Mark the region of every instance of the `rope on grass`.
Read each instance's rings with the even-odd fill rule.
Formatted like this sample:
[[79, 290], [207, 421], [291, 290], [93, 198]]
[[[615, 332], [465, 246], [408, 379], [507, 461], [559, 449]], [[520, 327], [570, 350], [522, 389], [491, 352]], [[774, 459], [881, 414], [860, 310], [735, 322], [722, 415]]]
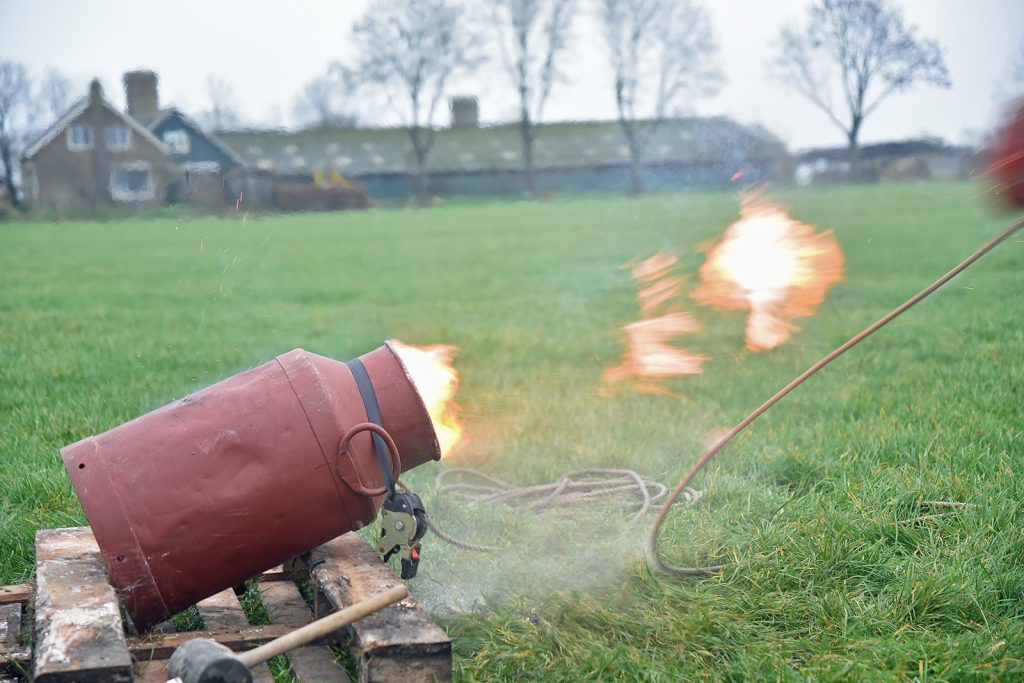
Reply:
[[[646, 547], [648, 564], [655, 571], [683, 576], [706, 576], [722, 571], [723, 565], [696, 567], [679, 566], [663, 560], [658, 553], [661, 530], [672, 507], [681, 497], [688, 505], [698, 501], [702, 494], [688, 486], [698, 473], [736, 436], [776, 403], [835, 359], [930, 295], [1001, 243], [1024, 228], [1024, 218], [1007, 227], [944, 275], [816, 362], [748, 415], [714, 443], [699, 459], [673, 490], [666, 495], [666, 486], [628, 470], [583, 470], [565, 475], [553, 483], [534, 486], [518, 487], [486, 474], [465, 468], [455, 468], [441, 472], [437, 479], [438, 495], [454, 492], [479, 503], [501, 503], [517, 509], [539, 511], [628, 493], [632, 496], [639, 496], [639, 508], [630, 523], [642, 518], [655, 502], [660, 502], [658, 513], [649, 533]], [[427, 522], [438, 536], [452, 544], [469, 550], [492, 551], [497, 548], [462, 541], [442, 532], [433, 523]], [[444, 484], [444, 479], [453, 475], [475, 477], [484, 483]], [[929, 501], [935, 507], [958, 508], [968, 505], [945, 501]], [[921, 516], [908, 522], [912, 523], [949, 516], [952, 512]], [[605, 479], [593, 480], [584, 479], [589, 475], [601, 475]]]
[[[570, 472], [549, 483], [526, 486], [517, 486], [486, 473], [470, 468], [452, 468], [440, 471], [435, 481], [437, 497], [448, 496], [476, 505], [502, 505], [517, 511], [540, 513], [571, 506], [590, 505], [619, 500], [624, 510], [635, 510], [627, 525], [639, 521], [663, 499], [669, 490], [665, 485], [651, 478], [627, 469], [590, 468]], [[428, 517], [428, 526], [439, 538], [462, 549], [480, 552], [496, 552], [498, 547], [472, 543], [455, 537], [442, 530]], [[682, 494], [687, 505], [693, 505], [703, 497], [703, 492], [688, 488]]]
[[899, 525], [910, 525], [938, 519], [948, 518], [957, 515], [959, 509], [976, 507], [976, 504], [954, 501], [920, 501], [916, 505], [919, 509], [926, 508], [953, 508], [954, 511], [942, 513], [931, 513], [921, 515], [912, 519], [907, 519], [899, 521]]
[[682, 576], [704, 576], [721, 571], [724, 566], [690, 567], [678, 566], [664, 560], [658, 554], [659, 540], [662, 527], [672, 507], [703, 467], [719, 454], [730, 441], [776, 403], [816, 373], [851, 348], [933, 293], [983, 256], [1024, 227], [1024, 219], [1020, 219], [995, 236], [945, 274], [906, 301], [889, 312], [815, 363], [754, 410], [712, 445], [696, 462], [691, 469], [670, 493], [662, 504], [648, 537], [647, 550], [648, 563], [652, 570]]

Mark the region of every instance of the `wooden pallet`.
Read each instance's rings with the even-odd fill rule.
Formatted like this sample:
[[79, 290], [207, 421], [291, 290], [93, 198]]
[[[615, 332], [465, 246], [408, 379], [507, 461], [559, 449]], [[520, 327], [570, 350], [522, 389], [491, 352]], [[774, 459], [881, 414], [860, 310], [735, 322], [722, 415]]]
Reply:
[[[228, 589], [195, 605], [205, 625], [204, 631], [176, 632], [170, 621], [143, 637], [126, 635], [116, 595], [108, 580], [104, 561], [89, 527], [41, 530], [36, 537], [36, 585], [0, 586], [0, 683], [31, 678], [42, 683], [122, 682], [161, 683], [167, 680], [167, 660], [178, 645], [194, 637], [210, 637], [238, 651], [254, 648], [313, 620], [398, 584], [398, 579], [361, 537], [347, 533], [283, 567], [257, 577], [260, 598], [271, 624], [251, 626], [233, 590]], [[451, 681], [451, 641], [411, 597], [357, 623], [332, 637], [287, 654], [293, 673], [304, 683], [326, 683], [351, 680], [346, 670], [337, 660], [349, 654], [361, 683]], [[304, 600], [296, 582], [309, 581], [316, 595], [313, 610]], [[265, 683], [274, 681], [269, 668], [263, 665], [254, 670], [254, 680]]]

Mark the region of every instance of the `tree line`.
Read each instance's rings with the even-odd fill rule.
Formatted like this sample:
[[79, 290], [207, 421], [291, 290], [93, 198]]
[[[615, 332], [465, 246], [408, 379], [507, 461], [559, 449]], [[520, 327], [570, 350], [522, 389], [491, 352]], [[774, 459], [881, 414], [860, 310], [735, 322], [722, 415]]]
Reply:
[[[434, 142], [435, 117], [454, 81], [479, 74], [486, 63], [499, 65], [504, 86], [516, 92], [525, 194], [536, 193], [535, 150], [546, 105], [553, 92], [571, 82], [566, 63], [580, 39], [573, 29], [585, 11], [600, 28], [591, 39], [601, 49], [619, 124], [630, 159], [632, 192], [642, 194], [645, 145], [662, 122], [693, 108], [696, 102], [717, 92], [725, 81], [710, 13], [696, 0], [374, 0], [352, 28], [348, 39], [356, 58], [335, 64], [303, 87], [293, 113], [314, 126], [351, 125], [355, 120], [342, 103], [356, 93], [382, 98], [407, 133], [415, 168], [417, 197], [425, 199], [428, 193], [427, 165]], [[859, 137], [865, 120], [890, 96], [920, 83], [948, 88], [951, 84], [942, 46], [918, 32], [889, 0], [816, 0], [802, 20], [781, 27], [768, 67], [770, 75], [817, 107], [845, 135], [852, 179], [859, 178]], [[14, 167], [38, 102], [54, 100], [34, 95], [24, 66], [0, 60], [0, 156], [11, 201], [18, 206]], [[200, 119], [216, 131], [239, 124], [230, 87], [223, 79], [207, 80], [207, 95], [213, 106]], [[68, 90], [50, 80], [50, 90], [66, 99]]]

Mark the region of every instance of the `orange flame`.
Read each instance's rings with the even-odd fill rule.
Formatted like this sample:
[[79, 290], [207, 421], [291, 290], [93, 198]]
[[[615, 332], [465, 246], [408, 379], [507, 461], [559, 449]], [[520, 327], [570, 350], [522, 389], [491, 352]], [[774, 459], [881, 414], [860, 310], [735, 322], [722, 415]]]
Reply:
[[723, 238], [710, 252], [700, 272], [702, 282], [692, 295], [699, 303], [731, 309], [750, 309], [745, 336], [747, 347], [753, 351], [767, 350], [784, 343], [797, 328], [791, 321], [796, 318], [813, 315], [822, 302], [828, 289], [843, 278], [843, 255], [831, 231], [816, 233], [814, 227], [795, 221], [779, 208], [759, 198], [748, 198], [742, 203], [740, 219], [728, 228]]
[[674, 274], [673, 270], [678, 260], [676, 256], [660, 251], [632, 268], [632, 275], [642, 286], [637, 295], [643, 315], [642, 319], [624, 326], [628, 345], [620, 364], [605, 371], [604, 381], [617, 382], [633, 377], [638, 378], [637, 390], [649, 393], [673, 395], [670, 391], [650, 381], [680, 375], [702, 373], [701, 366], [708, 358], [668, 344], [670, 338], [700, 330], [700, 325], [691, 314], [684, 312], [671, 312], [651, 318], [656, 309], [676, 297], [682, 290], [684, 278]]
[[455, 400], [459, 382], [459, 374], [453, 364], [453, 359], [458, 351], [457, 347], [450, 345], [413, 346], [393, 339], [389, 343], [401, 360], [425, 404], [437, 437], [442, 457], [452, 453], [464, 439], [464, 428], [457, 416], [460, 409]]

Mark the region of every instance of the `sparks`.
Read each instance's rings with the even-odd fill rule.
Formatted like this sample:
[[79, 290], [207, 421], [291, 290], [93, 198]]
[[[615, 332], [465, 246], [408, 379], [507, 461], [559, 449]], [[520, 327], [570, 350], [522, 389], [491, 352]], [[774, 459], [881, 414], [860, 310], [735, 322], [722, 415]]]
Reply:
[[627, 338], [627, 349], [619, 365], [606, 370], [603, 377], [606, 382], [618, 382], [632, 377], [639, 381], [634, 387], [641, 392], [671, 395], [676, 395], [655, 382], [659, 379], [702, 372], [702, 364], [709, 358], [669, 344], [669, 340], [679, 335], [700, 331], [700, 325], [690, 313], [678, 311], [668, 312], [662, 315], [654, 315], [656, 311], [674, 301], [683, 289], [684, 277], [675, 274], [676, 256], [660, 251], [632, 267], [632, 275], [640, 287], [637, 296], [641, 306], [642, 318], [623, 327]]

